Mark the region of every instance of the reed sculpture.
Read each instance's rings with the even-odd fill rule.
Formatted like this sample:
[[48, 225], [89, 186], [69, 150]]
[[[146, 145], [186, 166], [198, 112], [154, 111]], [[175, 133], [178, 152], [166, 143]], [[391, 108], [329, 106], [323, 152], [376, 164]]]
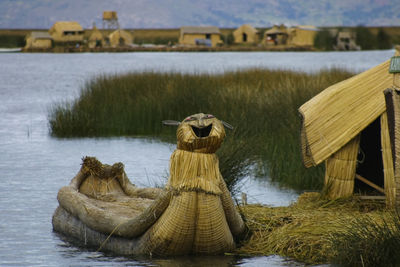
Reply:
[[215, 153], [221, 145], [225, 136], [225, 127], [232, 128], [228, 123], [219, 120], [212, 115], [200, 113], [188, 117], [181, 122], [173, 121], [162, 121], [166, 125], [177, 125], [177, 148], [173, 153], [170, 160], [170, 175], [166, 188], [138, 188], [129, 181], [121, 163], [117, 163], [111, 166], [103, 164], [94, 158], [84, 157], [81, 169], [69, 185], [61, 188], [58, 194], [59, 205], [53, 216], [53, 227], [55, 231], [74, 238], [86, 245], [97, 247], [97, 249], [124, 255], [138, 255], [143, 254], [154, 255], [219, 254], [233, 250], [236, 246], [236, 242], [247, 234], [247, 228], [236, 208], [219, 170], [218, 158]]

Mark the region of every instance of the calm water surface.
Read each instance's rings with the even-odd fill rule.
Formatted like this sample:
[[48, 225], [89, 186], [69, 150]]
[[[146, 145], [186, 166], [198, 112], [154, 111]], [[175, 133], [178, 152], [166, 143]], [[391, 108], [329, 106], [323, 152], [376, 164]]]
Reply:
[[[153, 140], [134, 138], [103, 138], [59, 139], [50, 137], [48, 133], [47, 115], [50, 107], [57, 102], [70, 100], [77, 96], [82, 85], [91, 76], [102, 73], [119, 73], [148, 70], [198, 73], [202, 72], [213, 73], [256, 67], [279, 69], [290, 69], [314, 72], [322, 68], [341, 67], [356, 71], [362, 71], [389, 59], [395, 52], [391, 51], [308, 53], [310, 52], [282, 53], [253, 52], [249, 53], [116, 53], [84, 54], [42, 54], [0, 53], [0, 169], [1, 173], [0, 194], [0, 266], [179, 266], [230, 266], [234, 265], [247, 266], [272, 266], [297, 265], [278, 256], [245, 258], [225, 257], [190, 257], [162, 259], [125, 258], [112, 256], [75, 246], [52, 232], [51, 217], [58, 204], [56, 198], [58, 189], [67, 184], [79, 169], [82, 157], [87, 155], [96, 157], [105, 163], [123, 162], [128, 176], [137, 186], [152, 186], [165, 184], [168, 174], [168, 162], [174, 146]], [[261, 182], [248, 176], [241, 185], [241, 190], [247, 193], [249, 202], [271, 205], [288, 205], [299, 195], [292, 190], [276, 188], [266, 180]]]

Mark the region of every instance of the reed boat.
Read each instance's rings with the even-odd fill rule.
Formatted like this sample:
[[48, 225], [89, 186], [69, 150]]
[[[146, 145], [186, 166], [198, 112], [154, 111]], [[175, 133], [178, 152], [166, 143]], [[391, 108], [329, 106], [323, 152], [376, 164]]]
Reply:
[[228, 123], [219, 120], [212, 115], [200, 113], [189, 116], [181, 122], [175, 121], [162, 121], [166, 125], [177, 125], [177, 147], [170, 159], [170, 175], [165, 188], [140, 188], [131, 183], [126, 174], [122, 163], [116, 163], [112, 166], [103, 164], [94, 157], [84, 157], [79, 173], [71, 180], [70, 185], [60, 188], [57, 198], [59, 203], [52, 220], [54, 231], [75, 239], [84, 245], [121, 255], [157, 255], [161, 256], [176, 255], [199, 254], [213, 255], [231, 251], [236, 247], [237, 242], [247, 234], [247, 228], [236, 208], [219, 169], [218, 158], [215, 153], [225, 138], [225, 127], [232, 128]]

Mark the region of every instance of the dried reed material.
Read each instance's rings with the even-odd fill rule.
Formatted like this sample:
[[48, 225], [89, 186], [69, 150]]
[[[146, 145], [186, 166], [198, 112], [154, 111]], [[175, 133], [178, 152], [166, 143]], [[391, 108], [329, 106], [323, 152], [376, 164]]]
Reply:
[[143, 198], [156, 199], [162, 193], [163, 189], [157, 188], [139, 188], [132, 184], [128, 178], [124, 170], [124, 165], [120, 162], [116, 163], [111, 166], [106, 164], [103, 164], [94, 157], [86, 157], [82, 159], [82, 166], [80, 171], [75, 178], [71, 181], [70, 185], [85, 195], [95, 198], [100, 198], [110, 194], [117, 194]]
[[356, 171], [357, 160], [357, 156], [359, 148], [360, 136], [358, 135], [351, 141], [335, 153], [329, 157], [326, 161], [325, 186], [329, 188], [326, 191], [329, 198], [333, 199], [343, 197], [348, 197], [352, 195], [354, 190], [354, 179]]
[[140, 215], [153, 204], [154, 201], [149, 199], [133, 198], [114, 194], [95, 199], [80, 193], [69, 186], [67, 186], [60, 189], [57, 198], [61, 206], [67, 211], [78, 218], [91, 228], [105, 234], [112, 232], [116, 227], [126, 222], [132, 218]]
[[306, 167], [310, 167], [319, 164], [342, 147], [357, 135], [368, 125], [372, 122], [385, 111], [385, 103], [383, 95], [384, 90], [392, 85], [393, 78], [388, 71], [390, 60], [342, 82], [332, 85], [304, 104], [299, 109], [302, 119], [301, 137], [303, 161]]
[[400, 203], [400, 153], [399, 155], [400, 149], [400, 96], [398, 91], [393, 89], [386, 89], [385, 92], [385, 97], [387, 110], [388, 122], [388, 126], [391, 146], [392, 152], [392, 156], [394, 171], [394, 179], [395, 201], [398, 206]]
[[176, 149], [172, 155], [170, 161], [170, 176], [167, 187], [173, 190], [182, 191], [182, 190], [189, 191], [203, 191], [207, 193], [219, 195], [222, 194], [219, 185], [222, 178], [220, 174], [218, 160], [217, 156], [214, 154], [209, 154], [192, 152]]
[[382, 158], [383, 162], [384, 182], [384, 187], [386, 199], [386, 204], [388, 208], [392, 208], [395, 206], [396, 192], [396, 186], [395, 181], [393, 164], [392, 151], [389, 132], [387, 112], [384, 112], [381, 117], [381, 136]]
[[[142, 192], [129, 182], [123, 169], [123, 164], [104, 165], [95, 158], [84, 158], [81, 170], [68, 186], [61, 188], [58, 195], [60, 205], [53, 217], [53, 225], [54, 229], [87, 242], [87, 233], [91, 234], [88, 241], [93, 245], [99, 245], [98, 250], [110, 250], [119, 254], [181, 255], [186, 254], [218, 254], [235, 249], [234, 237], [242, 238], [248, 229], [236, 209], [219, 169], [218, 158], [214, 153], [224, 140], [225, 133], [222, 123], [211, 115], [201, 113], [190, 116], [181, 123], [177, 131], [178, 141], [178, 149], [171, 155], [170, 178], [165, 191], [161, 191], [157, 200], [139, 198]], [[70, 220], [71, 214], [76, 218]], [[70, 219], [66, 221], [59, 218]]]
[[170, 204], [164, 213], [155, 225], [141, 238], [146, 242], [144, 251], [159, 255], [181, 255], [193, 253], [198, 254], [220, 254], [235, 248], [235, 244], [227, 222], [224, 216], [220, 215], [224, 213], [222, 204], [219, 196], [208, 194], [201, 192], [182, 192], [178, 195], [175, 195], [171, 200]]
[[329, 263], [337, 252], [332, 249], [331, 237], [342, 231], [344, 227], [357, 218], [371, 217], [380, 223], [380, 217], [388, 215], [383, 206], [374, 202], [361, 201], [354, 197], [346, 199], [332, 200], [322, 199], [319, 193], [304, 193], [299, 198], [297, 202], [288, 207], [271, 207], [256, 205], [249, 205], [242, 208], [248, 224], [253, 234], [249, 240], [241, 247], [235, 251], [236, 254], [245, 255], [271, 255], [276, 254], [312, 265], [317, 264]]

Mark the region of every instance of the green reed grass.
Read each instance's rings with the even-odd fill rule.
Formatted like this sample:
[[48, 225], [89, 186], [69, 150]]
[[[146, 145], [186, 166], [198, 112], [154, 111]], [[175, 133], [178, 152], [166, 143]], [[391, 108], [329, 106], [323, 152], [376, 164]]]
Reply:
[[302, 166], [299, 139], [300, 120], [297, 110], [300, 105], [325, 88], [351, 76], [351, 73], [337, 69], [311, 74], [289, 71], [275, 70], [252, 69], [243, 71], [229, 72], [222, 74], [190, 74], [145, 72], [120, 75], [103, 75], [92, 78], [82, 88], [80, 96], [73, 102], [56, 104], [49, 113], [49, 119], [52, 135], [57, 137], [116, 136], [155, 136], [171, 140], [175, 133], [175, 129], [162, 126], [161, 121], [166, 119], [181, 120], [189, 115], [201, 112], [214, 114], [218, 118], [228, 122], [235, 127], [234, 132], [228, 132], [228, 138], [219, 151], [221, 171], [224, 177], [233, 184], [241, 177], [250, 171], [250, 166], [256, 165], [257, 173], [261, 176], [268, 175], [272, 180], [297, 189], [316, 189], [322, 187], [323, 167], [307, 169]]
[[335, 252], [333, 258], [333, 262], [345, 266], [372, 266], [376, 267], [381, 266], [400, 266], [400, 254], [398, 250], [400, 246], [400, 216], [398, 212], [393, 212], [388, 215], [374, 218], [370, 216], [354, 218], [353, 221], [343, 223], [342, 231], [334, 233], [330, 238], [330, 242], [332, 242], [332, 247]]

